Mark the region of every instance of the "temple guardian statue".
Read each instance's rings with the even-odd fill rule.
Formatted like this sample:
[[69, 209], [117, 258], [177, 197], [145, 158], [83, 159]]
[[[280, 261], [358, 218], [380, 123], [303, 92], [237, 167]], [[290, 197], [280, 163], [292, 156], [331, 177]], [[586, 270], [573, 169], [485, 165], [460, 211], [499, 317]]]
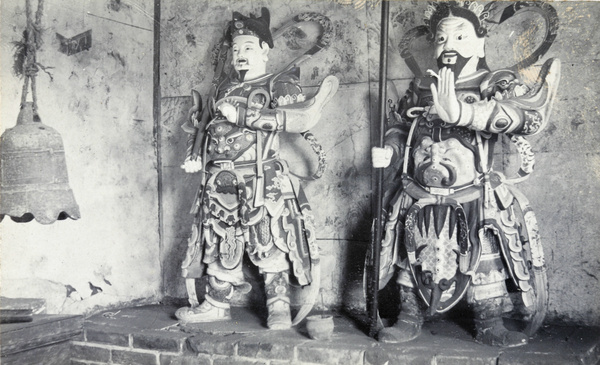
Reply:
[[[195, 216], [186, 256], [182, 266], [191, 306], [178, 309], [176, 315], [181, 324], [231, 320], [230, 301], [235, 290], [246, 294], [251, 288], [241, 271], [244, 253], [257, 266], [264, 280], [268, 313], [267, 326], [271, 329], [286, 329], [292, 326], [290, 307], [290, 283], [307, 287], [315, 278], [315, 267], [319, 260], [313, 213], [299, 181], [290, 175], [288, 164], [279, 157], [279, 133], [304, 133], [317, 124], [323, 107], [337, 91], [338, 79], [332, 76], [325, 78], [314, 98], [307, 98], [299, 84], [299, 69], [293, 66], [274, 74], [266, 72], [269, 52], [274, 45], [270, 27], [269, 9], [262, 8], [261, 17], [247, 17], [234, 11], [219, 52], [217, 70], [208, 105], [202, 110], [199, 94], [193, 93], [195, 104], [184, 127], [190, 134], [187, 155], [182, 167], [188, 173], [201, 172], [203, 177], [192, 211]], [[207, 293], [202, 304], [196, 298], [195, 280], [208, 275]], [[223, 77], [223, 61], [230, 57], [234, 71]], [[295, 325], [310, 309], [303, 308], [294, 321]]]
[[[416, 76], [403, 98], [391, 98], [384, 148], [373, 147], [372, 154], [374, 168], [386, 168], [394, 176], [384, 197], [385, 216], [380, 261], [380, 289], [387, 284], [397, 266], [401, 300], [399, 317], [394, 326], [379, 330], [378, 341], [394, 343], [409, 341], [419, 336], [425, 312], [431, 314], [447, 312], [464, 298], [474, 314], [476, 341], [490, 345], [510, 347], [524, 345], [542, 323], [547, 306], [547, 286], [543, 254], [535, 216], [526, 198], [515, 186], [532, 172], [534, 160], [530, 145], [523, 137], [541, 132], [548, 123], [560, 76], [560, 61], [548, 59], [540, 69], [538, 78], [531, 86], [522, 82], [517, 71], [533, 64], [547, 51], [555, 37], [558, 23], [554, 9], [548, 4], [537, 2], [514, 2], [502, 9], [495, 3], [485, 6], [469, 1], [430, 3], [425, 13], [425, 24], [410, 32], [401, 43], [402, 56]], [[494, 71], [488, 68], [485, 56], [486, 26], [493, 16], [497, 25], [527, 7], [545, 18], [547, 29], [545, 40], [532, 55], [513, 67]], [[516, 178], [509, 178], [493, 167], [494, 147], [502, 134], [510, 138], [520, 155], [521, 165]], [[438, 70], [421, 71], [410, 50], [410, 41], [425, 34], [432, 40]], [[507, 283], [515, 287], [529, 324], [524, 331], [509, 331], [503, 324], [502, 315], [514, 308], [507, 290]]]

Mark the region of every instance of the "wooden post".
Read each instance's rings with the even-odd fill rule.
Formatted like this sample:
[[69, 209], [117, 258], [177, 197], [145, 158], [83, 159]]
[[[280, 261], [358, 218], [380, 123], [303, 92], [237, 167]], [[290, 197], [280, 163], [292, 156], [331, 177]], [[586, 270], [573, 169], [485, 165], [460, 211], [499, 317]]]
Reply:
[[[372, 233], [367, 262], [367, 307], [369, 319], [369, 336], [374, 337], [377, 333], [379, 329], [378, 302], [380, 254], [382, 234], [383, 168], [376, 168], [375, 192], [373, 196], [374, 202]], [[379, 74], [379, 124], [378, 126], [379, 138], [377, 147], [384, 147], [385, 124], [386, 118], [386, 97], [387, 75], [387, 59], [389, 19], [389, 0], [382, 0], [381, 5], [380, 61]]]

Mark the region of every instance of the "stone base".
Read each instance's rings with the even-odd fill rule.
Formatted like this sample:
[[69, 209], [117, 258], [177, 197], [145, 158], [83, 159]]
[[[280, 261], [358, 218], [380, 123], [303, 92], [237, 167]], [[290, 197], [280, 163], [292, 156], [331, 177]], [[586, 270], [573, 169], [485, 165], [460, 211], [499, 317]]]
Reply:
[[410, 342], [396, 345], [379, 343], [366, 335], [364, 323], [360, 319], [334, 313], [335, 328], [330, 340], [318, 341], [309, 339], [304, 323], [289, 330], [272, 331], [267, 329], [262, 317], [246, 308], [232, 308], [232, 321], [220, 324], [215, 323], [182, 327], [173, 316], [177, 306], [161, 306], [157, 305], [123, 309], [102, 313], [87, 319], [85, 323], [85, 339], [72, 342], [71, 355], [71, 365], [130, 364], [157, 365], [210, 364], [214, 365], [231, 364], [258, 364], [273, 365], [296, 364], [341, 364], [345, 365], [398, 364], [536, 364], [596, 364], [600, 359], [600, 328], [544, 326], [528, 345], [513, 349], [502, 349], [479, 344], [474, 341], [469, 324], [443, 319], [425, 323], [422, 335]]

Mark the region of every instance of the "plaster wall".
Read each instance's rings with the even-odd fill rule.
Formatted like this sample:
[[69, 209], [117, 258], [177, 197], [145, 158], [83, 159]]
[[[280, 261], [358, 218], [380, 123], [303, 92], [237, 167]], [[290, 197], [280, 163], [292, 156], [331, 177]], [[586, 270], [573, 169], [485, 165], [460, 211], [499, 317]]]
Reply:
[[[322, 294], [316, 306], [364, 308], [361, 285], [363, 260], [369, 238], [372, 173], [368, 159], [371, 139], [376, 138], [373, 124], [377, 123], [377, 87], [379, 60], [380, 2], [345, 1], [204, 1], [162, 1], [161, 62], [163, 181], [164, 233], [162, 251], [163, 278], [166, 296], [185, 297], [183, 281], [179, 276], [179, 265], [184, 254], [191, 217], [187, 214], [199, 177], [185, 174], [179, 167], [185, 154], [185, 137], [180, 128], [191, 102], [189, 95], [192, 88], [206, 94], [212, 75], [209, 55], [233, 9], [244, 14], [259, 12], [261, 5], [271, 9], [271, 27], [276, 28], [302, 11], [321, 12], [334, 22], [335, 34], [330, 47], [302, 65], [302, 82], [310, 92], [326, 75], [333, 74], [341, 80], [340, 90], [324, 111], [321, 121], [313, 130], [327, 153], [329, 164], [328, 170], [320, 180], [303, 182], [316, 215], [318, 240], [323, 255]], [[600, 137], [597, 126], [599, 115], [597, 104], [598, 80], [599, 26], [600, 6], [593, 2], [553, 2], [561, 22], [557, 38], [550, 50], [536, 65], [523, 72], [522, 78], [531, 83], [542, 62], [551, 57], [561, 58], [563, 64], [561, 85], [548, 129], [529, 139], [536, 154], [536, 170], [531, 178], [520, 185], [536, 212], [545, 249], [550, 287], [549, 319], [600, 325], [600, 286], [598, 274], [600, 268], [598, 211], [597, 206], [600, 201]], [[544, 30], [535, 14], [517, 17], [489, 34], [486, 48], [488, 62], [493, 69], [511, 66], [524, 54], [533, 50], [543, 37]], [[426, 2], [393, 1], [390, 8], [389, 79], [401, 93], [405, 90], [412, 76], [397, 52], [400, 38], [407, 30], [421, 24]], [[290, 136], [284, 154], [293, 168], [305, 175], [314, 165], [314, 158], [298, 137]], [[511, 174], [519, 167], [514, 149], [505, 140], [497, 149], [497, 167]], [[273, 58], [271, 72], [285, 62]]]
[[[47, 299], [47, 313], [82, 313], [138, 301], [152, 301], [160, 297], [160, 273], [158, 225], [157, 160], [154, 145], [152, 107], [153, 73], [153, 0], [131, 2], [86, 0], [82, 1], [45, 0], [42, 22], [44, 44], [37, 57], [38, 62], [47, 67], [53, 78], [40, 71], [37, 77], [39, 112], [43, 122], [58, 131], [63, 137], [70, 182], [81, 211], [81, 219], [60, 221], [50, 225], [42, 225], [36, 222], [17, 224], [6, 217], [0, 224], [1, 244], [1, 295], [9, 297], [30, 297]], [[22, 81], [12, 74], [13, 42], [21, 40], [26, 20], [24, 0], [2, 0], [1, 5], [1, 92], [0, 117], [3, 131], [14, 126], [19, 110]], [[92, 48], [69, 56], [60, 52], [56, 32], [68, 38], [92, 29]], [[33, 12], [37, 9], [37, 1], [32, 1]]]

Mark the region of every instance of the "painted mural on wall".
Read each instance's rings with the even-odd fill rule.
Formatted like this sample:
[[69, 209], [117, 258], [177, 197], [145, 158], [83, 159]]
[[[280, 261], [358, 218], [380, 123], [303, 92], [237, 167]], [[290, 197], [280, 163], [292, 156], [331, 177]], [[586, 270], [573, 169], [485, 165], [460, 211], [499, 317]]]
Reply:
[[[398, 281], [401, 300], [400, 315], [393, 326], [381, 330], [378, 334], [379, 341], [395, 343], [409, 341], [419, 336], [425, 312], [431, 315], [447, 312], [465, 298], [475, 316], [476, 340], [485, 344], [510, 347], [524, 345], [540, 326], [546, 313], [548, 297], [545, 261], [536, 218], [525, 195], [515, 185], [531, 175], [535, 161], [532, 148], [524, 136], [540, 133], [548, 124], [560, 76], [560, 60], [551, 58], [543, 64], [534, 82], [527, 84], [519, 74], [545, 54], [555, 39], [558, 28], [558, 18], [555, 9], [547, 3], [532, 2], [490, 3], [485, 6], [472, 1], [430, 3], [426, 8], [423, 25], [410, 30], [400, 42], [401, 55], [415, 77], [403, 98], [391, 95], [384, 148], [374, 147], [372, 153], [374, 168], [391, 167], [384, 201], [385, 217], [381, 246], [380, 287], [385, 286], [399, 266]], [[546, 31], [545, 37], [534, 50], [513, 64], [507, 62], [503, 68], [493, 70], [489, 67], [485, 45], [488, 26], [500, 24], [523, 12], [536, 13], [544, 19]], [[494, 147], [500, 135], [507, 135], [519, 153], [521, 164], [516, 176], [510, 178], [494, 168]], [[523, 332], [507, 330], [501, 316], [517, 307], [529, 322]], [[422, 36], [432, 40], [434, 66], [420, 59], [411, 46]], [[510, 296], [506, 285], [518, 292], [518, 296]]]
[[[319, 255], [312, 211], [302, 187], [296, 178], [289, 174], [289, 166], [279, 153], [279, 133], [301, 133], [318, 154], [321, 163], [314, 177], [322, 176], [324, 165], [322, 149], [309, 130], [319, 122], [322, 109], [337, 92], [339, 81], [335, 76], [326, 77], [315, 95], [308, 98], [299, 83], [300, 63], [328, 45], [331, 37], [331, 21], [318, 13], [301, 13], [291, 23], [316, 22], [322, 31], [315, 44], [278, 73], [267, 73], [267, 65], [275, 37], [289, 35], [285, 30], [271, 35], [269, 9], [262, 8], [260, 17], [243, 15], [235, 11], [215, 52], [215, 74], [212, 86], [204, 103], [198, 92], [193, 92], [194, 104], [183, 127], [190, 137], [182, 168], [189, 173], [199, 173], [203, 176], [191, 210], [195, 217], [186, 255], [181, 266], [191, 306], [177, 309], [176, 316], [182, 324], [231, 320], [230, 303], [235, 291], [245, 293], [252, 289], [243, 274], [243, 258], [246, 253], [264, 278], [267, 312], [267, 326], [271, 329], [284, 329], [300, 322], [312, 307], [312, 303], [305, 304], [292, 322], [290, 307], [290, 283], [300, 286], [310, 286], [316, 294], [320, 283]], [[205, 275], [209, 276], [204, 301], [200, 304], [196, 291], [196, 281]]]

